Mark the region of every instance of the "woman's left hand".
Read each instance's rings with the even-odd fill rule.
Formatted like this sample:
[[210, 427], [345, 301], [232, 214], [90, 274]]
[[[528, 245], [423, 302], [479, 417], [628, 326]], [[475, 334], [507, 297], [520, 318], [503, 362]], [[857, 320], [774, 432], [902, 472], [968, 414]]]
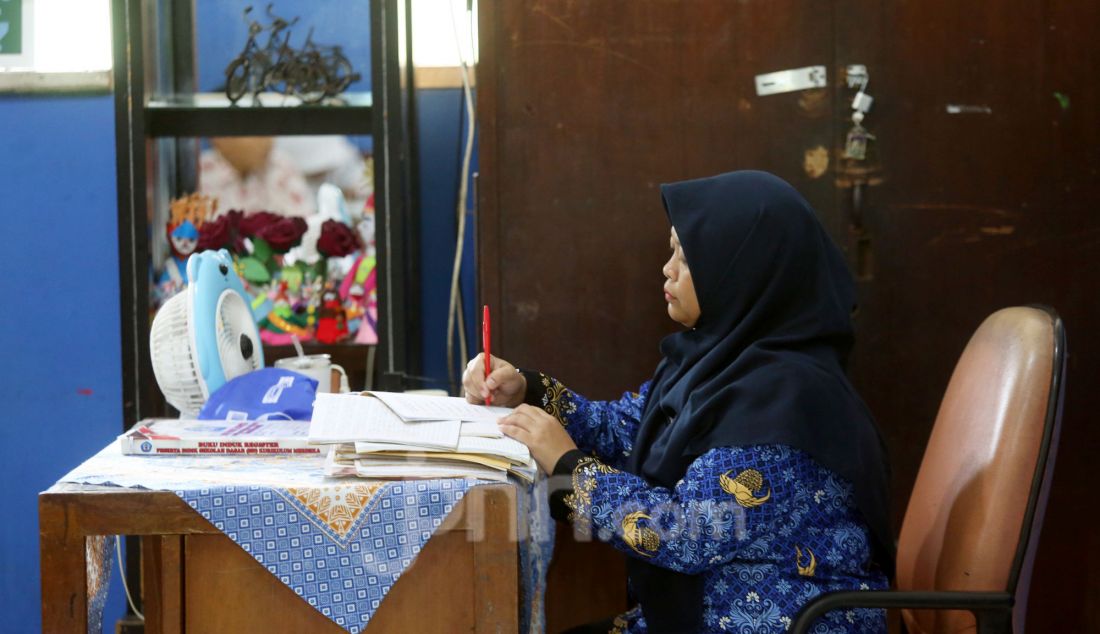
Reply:
[[498, 425], [504, 434], [525, 444], [529, 449], [533, 457], [545, 473], [551, 473], [560, 458], [569, 451], [578, 448], [558, 420], [543, 410], [527, 404], [521, 404], [510, 414], [498, 420]]

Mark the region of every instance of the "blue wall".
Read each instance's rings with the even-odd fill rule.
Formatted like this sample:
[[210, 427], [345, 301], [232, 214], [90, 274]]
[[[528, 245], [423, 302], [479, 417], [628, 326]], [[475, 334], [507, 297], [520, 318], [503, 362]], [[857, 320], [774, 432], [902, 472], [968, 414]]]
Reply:
[[[0, 374], [0, 401], [4, 414], [0, 432], [0, 481], [4, 515], [0, 528], [0, 632], [40, 632], [37, 495], [119, 433], [121, 424], [121, 377], [116, 185], [112, 99], [108, 96], [46, 98], [0, 98], [0, 171], [4, 183], [0, 206], [4, 227], [0, 258], [0, 295], [5, 310], [0, 311], [0, 355], [5, 359]], [[122, 614], [122, 598], [116, 567], [107, 613], [115, 618]]]
[[[419, 90], [417, 102], [420, 149], [421, 270], [422, 342], [422, 375], [435, 379], [422, 387], [449, 389], [446, 359], [447, 316], [457, 229], [456, 208], [461, 160], [461, 143], [465, 142], [466, 128], [460, 122], [462, 91], [458, 89]], [[474, 356], [480, 349], [480, 307], [476, 305], [474, 263], [475, 224], [471, 212], [473, 189], [471, 185], [468, 189], [464, 255], [460, 280], [464, 302], [468, 349], [468, 356]], [[466, 361], [460, 360], [456, 338], [453, 349], [456, 362], [461, 368]], [[476, 143], [470, 173], [477, 171]]]
[[[0, 352], [4, 359], [0, 388], [5, 421], [0, 427], [0, 477], [6, 518], [0, 524], [0, 632], [40, 632], [37, 494], [118, 435], [121, 422], [121, 380], [117, 216], [113, 107], [111, 96], [87, 97], [0, 97], [0, 174], [4, 174], [0, 208], [5, 240], [0, 252], [0, 292], [5, 310], [0, 311]], [[424, 374], [445, 380], [431, 386], [446, 387], [445, 336], [447, 302], [455, 232], [454, 203], [457, 192], [460, 94], [458, 90], [422, 91], [418, 99], [421, 146], [423, 354]], [[473, 224], [469, 221], [463, 281], [467, 300], [467, 322], [472, 353], [478, 350], [473, 295]], [[118, 570], [113, 574], [106, 623], [113, 623], [124, 611]]]

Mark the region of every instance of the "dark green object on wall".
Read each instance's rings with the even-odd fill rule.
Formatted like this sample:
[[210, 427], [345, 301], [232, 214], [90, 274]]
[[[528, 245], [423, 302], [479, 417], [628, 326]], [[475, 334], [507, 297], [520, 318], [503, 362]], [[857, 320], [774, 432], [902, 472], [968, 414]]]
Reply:
[[0, 0], [0, 55], [13, 54], [22, 54], [22, 8], [23, 0]]

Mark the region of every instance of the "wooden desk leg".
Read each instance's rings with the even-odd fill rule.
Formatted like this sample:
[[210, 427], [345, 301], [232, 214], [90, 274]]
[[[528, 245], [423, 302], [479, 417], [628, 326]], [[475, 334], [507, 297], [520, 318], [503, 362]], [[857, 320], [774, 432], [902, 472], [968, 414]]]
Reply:
[[67, 506], [42, 497], [39, 502], [40, 549], [42, 605], [42, 631], [60, 634], [76, 633], [87, 634], [87, 576], [86, 539], [77, 526], [75, 518], [67, 516]]
[[468, 517], [481, 517], [481, 524], [470, 528], [469, 536], [474, 540], [473, 549], [475, 589], [476, 634], [494, 634], [515, 632], [518, 624], [518, 574], [515, 489], [496, 487], [487, 487], [483, 490], [474, 489], [466, 498], [466, 504], [482, 502], [484, 509], [467, 508]]
[[182, 604], [183, 600], [182, 569], [182, 535], [147, 535], [142, 537], [143, 581], [143, 599], [145, 622], [145, 633], [150, 634], [180, 634], [183, 630], [183, 615]]

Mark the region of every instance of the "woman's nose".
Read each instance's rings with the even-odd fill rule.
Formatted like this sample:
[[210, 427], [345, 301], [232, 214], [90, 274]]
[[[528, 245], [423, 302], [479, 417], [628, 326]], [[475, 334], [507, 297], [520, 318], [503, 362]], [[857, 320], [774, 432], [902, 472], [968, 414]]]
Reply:
[[672, 280], [673, 278], [673, 271], [672, 260], [671, 258], [662, 266], [662, 272], [666, 278]]

